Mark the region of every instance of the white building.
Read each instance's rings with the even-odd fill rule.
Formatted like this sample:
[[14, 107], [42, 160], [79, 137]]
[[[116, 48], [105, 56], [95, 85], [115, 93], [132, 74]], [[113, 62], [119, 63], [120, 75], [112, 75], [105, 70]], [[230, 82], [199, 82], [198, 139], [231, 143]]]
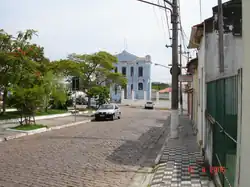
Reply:
[[226, 168], [226, 172], [220, 175], [216, 174], [215, 180], [218, 186], [240, 186], [244, 187], [250, 186], [250, 182], [246, 185], [239, 185], [240, 167], [240, 161], [241, 151], [240, 153], [242, 135], [241, 126], [241, 95], [242, 91], [241, 84], [242, 80], [243, 56], [243, 42], [241, 34], [242, 29], [241, 26], [241, 0], [233, 0], [223, 4], [224, 20], [224, 26], [225, 30], [224, 37], [224, 72], [220, 72], [218, 36], [218, 31], [216, 15], [218, 7], [213, 7], [213, 16], [202, 23], [194, 26], [192, 30], [189, 47], [198, 49], [198, 83], [197, 112], [197, 119], [196, 123], [198, 132], [196, 140], [200, 143], [205, 157], [210, 166], [221, 166]]

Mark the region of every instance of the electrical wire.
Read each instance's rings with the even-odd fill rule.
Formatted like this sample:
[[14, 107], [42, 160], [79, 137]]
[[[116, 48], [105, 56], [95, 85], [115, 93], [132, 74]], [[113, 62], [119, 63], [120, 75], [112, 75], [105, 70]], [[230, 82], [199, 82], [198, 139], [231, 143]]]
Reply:
[[[153, 10], [156, 18], [158, 27], [160, 28], [162, 26], [164, 37], [167, 42], [167, 37], [163, 22], [162, 18], [161, 16], [161, 20], [162, 22], [160, 27], [160, 25], [157, 14], [156, 13], [155, 8], [153, 5]], [[152, 4], [154, 2], [151, 0]], [[158, 0], [158, 1], [159, 1], [160, 0]]]
[[[182, 56], [187, 58], [184, 54], [187, 52], [188, 52], [188, 48], [186, 42], [184, 34], [185, 33], [183, 28], [182, 25], [181, 19], [180, 6], [180, 1], [178, 0], [178, 6], [179, 4], [178, 13], [179, 17], [180, 33], [179, 37], [181, 42], [180, 43], [182, 42], [182, 45], [181, 45], [183, 49], [180, 50], [180, 52], [185, 52], [181, 54]], [[188, 60], [190, 59], [186, 59]]]
[[[185, 40], [185, 38], [188, 42], [190, 40], [186, 33], [185, 32], [182, 26], [181, 22], [180, 7], [180, 0], [178, 0], [179, 8], [178, 12], [179, 11], [180, 26], [181, 28], [180, 27], [181, 30], [182, 40], [184, 40], [183, 43]], [[192, 50], [188, 49], [187, 45], [185, 45], [186, 50], [189, 52], [190, 56], [190, 57], [194, 55], [191, 54], [195, 54], [195, 57], [198, 51], [197, 49]]]
[[[170, 31], [169, 21], [167, 11], [167, 9], [165, 9], [165, 13], [167, 25], [167, 27], [169, 35], [170, 42], [171, 42], [171, 38], [172, 38]], [[165, 0], [164, 3], [164, 7], [166, 7], [167, 6]], [[159, 0], [158, 1], [159, 3]]]

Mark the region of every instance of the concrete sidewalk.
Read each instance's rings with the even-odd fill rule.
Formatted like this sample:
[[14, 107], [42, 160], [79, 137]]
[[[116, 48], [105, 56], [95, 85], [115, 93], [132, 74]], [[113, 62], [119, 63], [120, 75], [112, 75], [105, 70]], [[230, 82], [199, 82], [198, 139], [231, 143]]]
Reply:
[[[213, 186], [213, 184], [208, 177], [206, 172], [202, 171], [202, 167], [200, 163], [203, 159], [199, 150], [195, 135], [193, 133], [192, 129], [192, 125], [190, 121], [187, 116], [180, 116], [180, 133], [178, 139], [168, 139], [165, 144], [162, 150], [163, 150], [159, 161], [159, 165], [157, 165], [150, 187], [208, 187]], [[189, 169], [192, 168], [192, 171]]]
[[[76, 116], [76, 117], [72, 115], [72, 116], [63, 117], [59, 117], [50, 119], [36, 120], [37, 125], [38, 124], [42, 124], [47, 126], [49, 131], [50, 130], [58, 129], [62, 128], [79, 124], [82, 122], [83, 123], [90, 121], [90, 118], [79, 115]], [[23, 133], [6, 130], [8, 128], [17, 126], [18, 124], [14, 123], [16, 124], [8, 124], [8, 126], [6, 126], [0, 125], [0, 142], [3, 141], [20, 137], [25, 136], [25, 134]]]

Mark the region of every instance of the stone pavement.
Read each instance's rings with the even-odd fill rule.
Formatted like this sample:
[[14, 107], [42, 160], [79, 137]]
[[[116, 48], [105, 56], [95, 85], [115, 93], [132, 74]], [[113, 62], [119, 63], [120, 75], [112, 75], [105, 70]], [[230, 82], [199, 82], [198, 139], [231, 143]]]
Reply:
[[163, 153], [160, 159], [160, 163], [157, 167], [151, 183], [150, 187], [208, 187], [212, 184], [206, 172], [202, 171], [202, 167], [200, 163], [203, 159], [199, 150], [195, 135], [193, 133], [192, 129], [192, 125], [190, 121], [187, 116], [180, 116], [180, 133], [178, 139], [168, 139], [163, 150]]
[[[37, 125], [38, 124], [42, 124], [48, 126], [48, 128], [54, 127], [57, 126], [64, 126], [64, 125], [73, 123], [83, 121], [90, 119], [90, 118], [84, 116], [78, 115], [77, 114], [76, 119], [74, 115], [70, 116], [64, 117], [59, 117], [50, 119], [36, 120]], [[15, 136], [21, 133], [18, 132], [10, 131], [6, 130], [6, 128], [11, 127], [17, 126], [19, 124], [10, 124], [6, 125], [2, 124], [4, 125], [0, 125], [0, 141], [6, 139], [6, 138], [11, 136]]]
[[[0, 187], [97, 187], [127, 187], [132, 178], [143, 163], [143, 156], [147, 157], [148, 150], [151, 150], [151, 145], [158, 140], [165, 127], [163, 126], [169, 113], [165, 111], [157, 111], [143, 110], [124, 107], [125, 108], [121, 108], [122, 116], [121, 120], [109, 121], [95, 121], [72, 127], [47, 132], [0, 143]], [[154, 146], [153, 149], [149, 154], [155, 154]]]

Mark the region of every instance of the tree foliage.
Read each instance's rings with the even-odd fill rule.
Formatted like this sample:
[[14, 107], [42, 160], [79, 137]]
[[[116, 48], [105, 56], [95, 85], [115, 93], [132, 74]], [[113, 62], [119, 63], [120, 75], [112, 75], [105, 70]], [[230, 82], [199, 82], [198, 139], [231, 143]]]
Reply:
[[[65, 105], [67, 98], [67, 91], [61, 82], [62, 79], [66, 77], [70, 78], [74, 76], [79, 77], [80, 81], [80, 89], [86, 93], [89, 98], [95, 98], [99, 106], [109, 101], [109, 87], [114, 84], [122, 86], [126, 85], [127, 81], [124, 76], [119, 73], [114, 72], [115, 66], [117, 62], [117, 58], [107, 52], [102, 51], [92, 54], [81, 54], [83, 55], [73, 54], [69, 55], [68, 58], [52, 62], [44, 56], [44, 48], [36, 44], [31, 42], [34, 35], [38, 35], [36, 31], [31, 29], [24, 32], [18, 32], [17, 36], [10, 35], [2, 30], [0, 30], [0, 91], [4, 93], [3, 98], [4, 103], [3, 110], [4, 112], [7, 99], [10, 105], [20, 111], [21, 119], [21, 124], [27, 125], [33, 122], [35, 123], [34, 116], [37, 110], [42, 109], [47, 110], [50, 105]], [[8, 92], [12, 94], [8, 98], [7, 95]]]
[[169, 87], [171, 86], [167, 83], [162, 83], [152, 82], [152, 89], [157, 90], [162, 90]]
[[[74, 65], [75, 70], [74, 74], [75, 76], [79, 76], [80, 80], [80, 90], [81, 90], [86, 93], [89, 98], [89, 102], [88, 102], [90, 105], [90, 100], [94, 95], [99, 94], [100, 90], [104, 91], [113, 84], [119, 85], [122, 86], [126, 85], [127, 81], [125, 77], [122, 74], [115, 72], [114, 73], [115, 65], [118, 62], [117, 58], [109, 53], [104, 51], [102, 51], [92, 54], [86, 54], [80, 55], [76, 54], [72, 54], [68, 56], [68, 61], [69, 59], [70, 63], [75, 62], [76, 65]], [[96, 90], [96, 94], [92, 93]], [[77, 74], [76, 71], [80, 71]], [[101, 88], [105, 86], [107, 88]]]
[[102, 105], [109, 102], [110, 96], [109, 87], [103, 86], [99, 86], [97, 87], [92, 87], [88, 92], [90, 97], [91, 95], [91, 98], [95, 98], [96, 104], [98, 108]]
[[47, 108], [48, 104], [48, 100], [52, 97], [65, 103], [66, 93], [64, 97], [63, 89], [58, 82], [57, 78], [53, 72], [51, 63], [48, 59], [44, 57], [44, 48], [30, 42], [32, 38], [36, 33], [34, 30], [28, 30], [24, 32], [19, 32], [16, 38], [9, 36], [8, 48], [6, 47], [9, 50], [1, 50], [1, 60], [2, 72], [6, 67], [8, 71], [3, 73], [2, 77], [0, 77], [0, 83], [2, 87], [6, 90], [12, 92], [9, 101], [10, 105], [11, 105], [19, 110], [22, 119], [20, 124], [29, 124], [33, 122], [35, 123], [34, 118], [36, 111], [40, 108]]

